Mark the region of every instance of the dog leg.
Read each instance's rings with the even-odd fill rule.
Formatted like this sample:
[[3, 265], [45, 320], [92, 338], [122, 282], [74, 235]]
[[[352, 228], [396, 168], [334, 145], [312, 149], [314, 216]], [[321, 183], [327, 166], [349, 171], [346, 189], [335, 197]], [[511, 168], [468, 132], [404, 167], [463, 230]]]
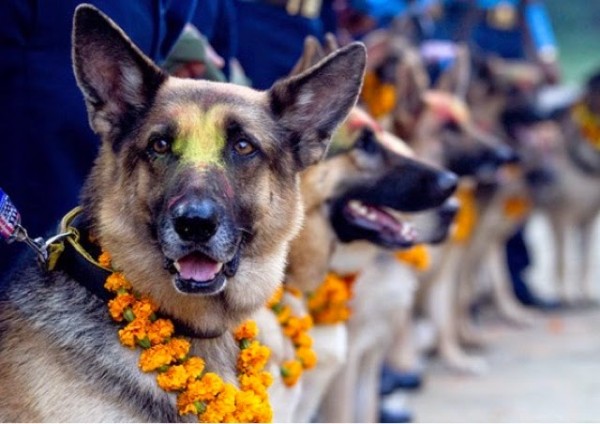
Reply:
[[476, 294], [476, 276], [482, 259], [481, 255], [474, 253], [485, 253], [486, 245], [476, 252], [471, 248], [469, 254], [465, 255], [465, 259], [462, 263], [458, 273], [457, 302], [457, 329], [460, 342], [470, 347], [483, 348], [488, 342], [481, 330], [477, 328], [471, 316], [471, 306]]
[[536, 315], [518, 303], [511, 290], [511, 282], [509, 273], [507, 268], [506, 253], [501, 243], [494, 242], [489, 251], [488, 258], [492, 283], [493, 296], [501, 314], [508, 320], [514, 324], [526, 326], [531, 325], [536, 321]]
[[[318, 422], [355, 422], [355, 407], [357, 390], [359, 382], [358, 377], [360, 363], [360, 359], [350, 350], [348, 359], [345, 365], [335, 377], [328, 389], [324, 394], [318, 416]], [[307, 390], [311, 388], [306, 384]], [[379, 376], [379, 372], [377, 372], [377, 377]]]
[[357, 411], [354, 422], [365, 423], [379, 422], [380, 403], [379, 388], [380, 374], [384, 359], [384, 351], [380, 350], [380, 346], [376, 346], [364, 356], [361, 362], [357, 390], [358, 392]]
[[581, 271], [580, 282], [581, 291], [584, 301], [590, 303], [598, 303], [598, 297], [597, 290], [594, 286], [593, 273], [593, 266], [594, 262], [592, 256], [596, 251], [592, 245], [594, 232], [595, 216], [594, 216], [589, 219], [587, 219], [580, 224], [578, 229], [580, 233], [579, 255], [581, 259], [580, 267]]
[[392, 337], [392, 343], [386, 362], [392, 369], [400, 371], [408, 371], [415, 370], [418, 360], [418, 356], [415, 343], [413, 331], [413, 324], [414, 302], [411, 302], [411, 305], [400, 307], [397, 312], [395, 332]]
[[551, 225], [555, 246], [555, 256], [554, 260], [555, 266], [555, 275], [557, 279], [558, 295], [562, 302], [569, 303], [573, 303], [573, 295], [572, 286], [568, 284], [566, 271], [568, 250], [567, 246], [568, 226], [566, 218], [564, 216], [557, 214], [549, 214], [549, 220]]
[[487, 368], [486, 361], [482, 358], [466, 354], [459, 345], [456, 326], [457, 274], [457, 266], [463, 253], [457, 248], [447, 252], [451, 256], [445, 264], [445, 268], [438, 275], [437, 281], [433, 282], [432, 286], [428, 294], [427, 305], [428, 311], [438, 331], [438, 344], [440, 356], [450, 367], [459, 371], [475, 374], [483, 374]]

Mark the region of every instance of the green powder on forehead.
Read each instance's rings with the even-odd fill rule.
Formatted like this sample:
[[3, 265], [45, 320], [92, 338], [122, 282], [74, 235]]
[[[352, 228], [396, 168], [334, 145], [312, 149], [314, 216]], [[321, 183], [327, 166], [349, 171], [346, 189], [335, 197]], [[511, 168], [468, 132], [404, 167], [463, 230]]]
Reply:
[[180, 108], [176, 113], [175, 118], [177, 123], [178, 131], [172, 150], [177, 155], [181, 158], [182, 162], [189, 163], [196, 165], [223, 165], [222, 153], [226, 142], [226, 138], [222, 122], [223, 115], [222, 108], [217, 107], [204, 111], [195, 105], [187, 105]]

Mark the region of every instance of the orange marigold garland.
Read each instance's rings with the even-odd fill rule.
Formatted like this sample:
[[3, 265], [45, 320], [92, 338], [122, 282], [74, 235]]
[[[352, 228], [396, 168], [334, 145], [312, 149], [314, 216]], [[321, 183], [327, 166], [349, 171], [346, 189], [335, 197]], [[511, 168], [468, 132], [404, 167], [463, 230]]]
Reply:
[[315, 291], [307, 295], [308, 303], [308, 308], [315, 324], [324, 325], [330, 325], [344, 322], [349, 319], [351, 312], [349, 305], [352, 295], [351, 287], [357, 276], [354, 275], [343, 277], [333, 273], [329, 273], [319, 288]]
[[587, 105], [583, 103], [580, 103], [572, 108], [572, 116], [574, 121], [578, 126], [581, 133], [588, 142], [596, 149], [600, 150], [600, 117], [598, 117], [591, 111]]
[[429, 268], [430, 262], [429, 251], [425, 245], [421, 244], [416, 245], [409, 249], [395, 252], [394, 256], [398, 260], [402, 262], [406, 263], [414, 268], [419, 271], [425, 271]]
[[456, 195], [460, 203], [459, 209], [454, 221], [455, 225], [452, 235], [452, 240], [456, 242], [462, 243], [466, 242], [470, 239], [478, 220], [478, 209], [475, 197], [474, 189], [469, 187], [459, 186]]
[[[158, 307], [151, 299], [134, 292], [130, 284], [121, 273], [114, 272], [106, 279], [105, 288], [117, 296], [108, 303], [109, 312], [114, 321], [127, 324], [117, 332], [123, 346], [133, 349], [139, 347], [143, 349], [139, 361], [139, 367], [144, 372], [158, 372], [157, 383], [163, 390], [177, 393], [177, 408], [180, 415], [195, 414], [200, 422], [271, 422], [273, 414], [267, 390], [273, 381], [271, 374], [264, 370], [270, 355], [270, 350], [257, 341], [258, 328], [253, 321], [246, 321], [235, 331], [234, 336], [240, 347], [237, 366], [239, 388], [230, 383], [224, 382], [219, 375], [211, 372], [205, 372], [205, 364], [203, 359], [189, 354], [191, 343], [186, 339], [173, 336], [174, 326], [170, 320], [156, 317]], [[104, 251], [98, 261], [104, 266], [110, 267], [110, 256]]]
[[[295, 358], [284, 362], [280, 365], [280, 370], [284, 383], [288, 386], [292, 386], [296, 384], [304, 371], [313, 368], [317, 362], [317, 356], [312, 347], [313, 339], [308, 333], [313, 325], [313, 321], [310, 315], [299, 317], [294, 316], [291, 307], [283, 302], [284, 286], [281, 285], [266, 305], [275, 313], [282, 328], [283, 333], [292, 341], [295, 349]], [[295, 289], [286, 287], [285, 290], [297, 297], [302, 296], [301, 292]]]
[[503, 207], [503, 212], [506, 217], [516, 219], [520, 219], [524, 217], [531, 209], [531, 201], [523, 196], [515, 196], [517, 195], [509, 197], [504, 200]]

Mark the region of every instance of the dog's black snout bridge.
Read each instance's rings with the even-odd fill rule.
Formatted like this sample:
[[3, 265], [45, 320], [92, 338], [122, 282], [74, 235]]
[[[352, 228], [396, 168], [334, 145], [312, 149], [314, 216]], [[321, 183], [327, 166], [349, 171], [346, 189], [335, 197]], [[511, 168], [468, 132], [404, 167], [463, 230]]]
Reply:
[[520, 158], [515, 150], [507, 146], [501, 146], [495, 149], [495, 154], [497, 162], [501, 165], [506, 164], [514, 164], [519, 162]]
[[445, 171], [446, 172], [440, 172], [437, 177], [436, 186], [440, 194], [444, 197], [448, 197], [456, 190], [458, 182], [458, 178], [454, 173]]
[[219, 219], [218, 206], [213, 200], [204, 198], [184, 198], [176, 203], [172, 208], [171, 213], [175, 230], [182, 240], [187, 241], [202, 243], [209, 241], [216, 234], [219, 224]]

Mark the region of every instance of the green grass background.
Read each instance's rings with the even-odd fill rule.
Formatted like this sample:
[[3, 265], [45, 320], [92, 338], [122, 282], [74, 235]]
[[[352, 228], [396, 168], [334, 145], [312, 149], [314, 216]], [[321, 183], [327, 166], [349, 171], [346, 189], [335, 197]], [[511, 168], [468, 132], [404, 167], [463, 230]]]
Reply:
[[559, 46], [561, 68], [565, 82], [570, 83], [583, 83], [588, 76], [593, 72], [600, 69], [600, 0], [545, 0], [552, 20]]

